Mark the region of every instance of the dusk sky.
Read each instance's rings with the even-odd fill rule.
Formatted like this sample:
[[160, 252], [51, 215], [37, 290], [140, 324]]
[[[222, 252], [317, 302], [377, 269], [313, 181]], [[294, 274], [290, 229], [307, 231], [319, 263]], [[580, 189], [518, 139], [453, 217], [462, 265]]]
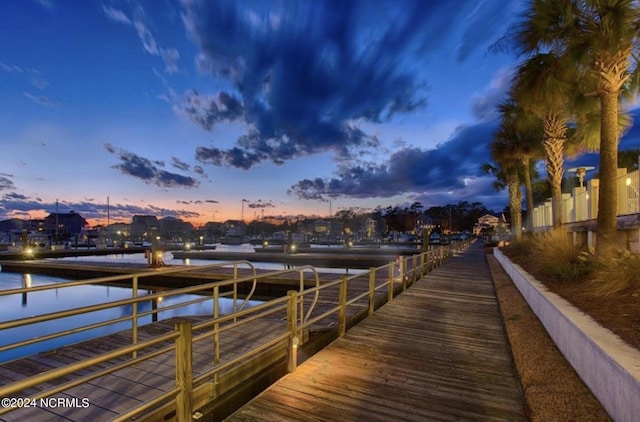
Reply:
[[489, 160], [488, 145], [497, 126], [494, 106], [505, 96], [516, 59], [508, 54], [488, 54], [487, 50], [517, 17], [524, 3], [511, 0], [271, 1], [154, 0], [136, 1], [3, 0], [0, 21], [0, 219], [42, 217], [51, 212], [77, 211], [93, 223], [107, 223], [107, 197], [111, 222], [129, 222], [133, 214], [170, 215], [196, 223], [244, 218], [249, 220], [262, 215], [327, 214], [348, 207], [367, 209], [420, 202], [427, 207], [466, 200], [499, 210], [507, 205], [506, 193], [493, 190], [493, 178], [481, 174], [481, 165]]

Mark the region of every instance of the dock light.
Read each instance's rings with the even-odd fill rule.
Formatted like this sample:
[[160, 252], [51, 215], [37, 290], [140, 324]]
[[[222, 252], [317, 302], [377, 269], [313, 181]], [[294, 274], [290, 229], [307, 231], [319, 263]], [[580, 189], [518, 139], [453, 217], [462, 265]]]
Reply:
[[291, 245], [291, 250], [292, 252], [296, 250], [296, 245], [294, 244]]
[[630, 186], [631, 184], [631, 178], [627, 177], [625, 181], [626, 186]]
[[267, 247], [269, 245], [268, 241], [264, 241], [263, 244], [264, 247]]
[[298, 336], [294, 336], [292, 340], [292, 344], [293, 348], [297, 348], [299, 346], [300, 342], [299, 338]]
[[190, 244], [187, 243], [186, 245], [185, 243], [185, 249], [189, 250], [191, 247], [190, 248]]
[[28, 248], [24, 251], [25, 255], [32, 256], [34, 254], [34, 250], [32, 248]]
[[158, 304], [163, 302], [163, 297], [161, 296], [157, 298], [156, 301]]

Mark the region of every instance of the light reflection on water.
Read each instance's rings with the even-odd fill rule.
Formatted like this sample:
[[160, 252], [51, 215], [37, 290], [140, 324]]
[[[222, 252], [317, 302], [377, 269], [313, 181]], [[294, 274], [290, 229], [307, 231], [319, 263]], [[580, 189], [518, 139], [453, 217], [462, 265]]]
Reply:
[[[93, 285], [85, 285], [61, 289], [56, 289], [5, 296], [0, 296], [0, 321], [7, 321], [113, 301], [132, 298], [132, 290], [127, 288]], [[28, 326], [3, 330], [0, 334], [0, 346], [44, 335], [64, 329], [70, 329], [94, 323], [131, 315], [133, 308], [129, 305], [35, 324]], [[6, 361], [71, 344], [131, 328], [131, 321], [124, 321], [119, 323], [65, 336], [16, 349], [0, 352], [0, 362]], [[71, 280], [51, 276], [0, 272], [0, 290], [59, 283]], [[143, 253], [138, 254], [73, 257], [57, 258], [56, 261], [78, 261], [136, 263], [146, 263]], [[212, 299], [180, 308], [159, 313], [158, 320], [187, 315], [212, 315]], [[174, 259], [170, 252], [166, 252], [164, 258], [166, 265], [203, 265], [212, 264], [217, 261], [191, 259], [187, 261]], [[198, 297], [193, 294], [165, 298], [158, 306], [159, 310], [181, 302], [192, 300]], [[255, 263], [256, 268], [272, 270], [281, 270], [287, 267], [282, 263]], [[221, 299], [221, 314], [228, 313], [232, 308], [231, 299]], [[152, 306], [151, 301], [145, 301], [138, 304], [138, 312], [149, 311]], [[250, 245], [236, 247], [223, 247], [218, 249], [249, 251]], [[139, 318], [139, 325], [151, 323], [151, 316]], [[337, 272], [344, 273], [345, 269], [320, 269], [324, 272]], [[150, 293], [146, 290], [139, 290], [138, 296], [142, 297]], [[357, 273], [356, 269], [349, 273]]]

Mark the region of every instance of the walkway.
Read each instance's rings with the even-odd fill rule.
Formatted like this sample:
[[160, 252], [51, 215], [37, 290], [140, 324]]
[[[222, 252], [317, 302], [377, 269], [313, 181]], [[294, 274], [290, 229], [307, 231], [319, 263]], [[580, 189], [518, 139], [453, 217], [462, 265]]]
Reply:
[[350, 330], [347, 334], [300, 365], [294, 373], [289, 374], [229, 417], [226, 421], [345, 421], [408, 421], [443, 420], [524, 421], [520, 391], [486, 259], [479, 241], [429, 274], [404, 293]]

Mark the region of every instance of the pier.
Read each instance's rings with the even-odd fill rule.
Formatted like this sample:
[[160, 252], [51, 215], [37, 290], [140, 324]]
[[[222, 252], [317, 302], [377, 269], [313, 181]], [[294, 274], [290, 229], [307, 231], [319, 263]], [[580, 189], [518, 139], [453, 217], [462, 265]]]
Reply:
[[478, 244], [456, 256], [420, 280], [404, 293], [350, 330], [342, 337], [309, 359], [225, 420], [231, 422], [284, 420], [291, 421], [325, 421], [346, 420], [379, 421], [474, 420], [493, 421], [525, 421], [520, 392], [484, 252]]
[[[90, 404], [86, 407], [4, 409], [0, 420], [103, 420], [127, 420], [134, 415], [137, 420], [191, 420], [192, 415], [209, 415], [219, 421], [259, 391], [289, 372], [281, 381], [231, 416], [231, 420], [254, 420], [254, 415], [263, 414], [265, 419], [310, 420], [334, 420], [337, 413], [367, 419], [424, 420], [433, 417], [522, 420], [519, 392], [483, 252], [478, 244], [451, 258], [441, 267], [443, 256], [432, 251], [356, 275], [337, 275], [308, 288], [307, 283], [283, 296], [245, 310], [239, 307], [232, 314], [197, 317], [163, 321], [106, 337], [0, 365], [0, 396], [88, 398]], [[256, 276], [249, 276], [175, 290], [181, 293], [210, 290], [215, 301], [224, 290]], [[151, 296], [119, 302], [132, 304], [155, 298]], [[21, 323], [4, 322], [0, 330]], [[271, 276], [284, 276], [286, 271], [272, 272]], [[291, 275], [301, 274], [299, 270], [289, 270]]]

